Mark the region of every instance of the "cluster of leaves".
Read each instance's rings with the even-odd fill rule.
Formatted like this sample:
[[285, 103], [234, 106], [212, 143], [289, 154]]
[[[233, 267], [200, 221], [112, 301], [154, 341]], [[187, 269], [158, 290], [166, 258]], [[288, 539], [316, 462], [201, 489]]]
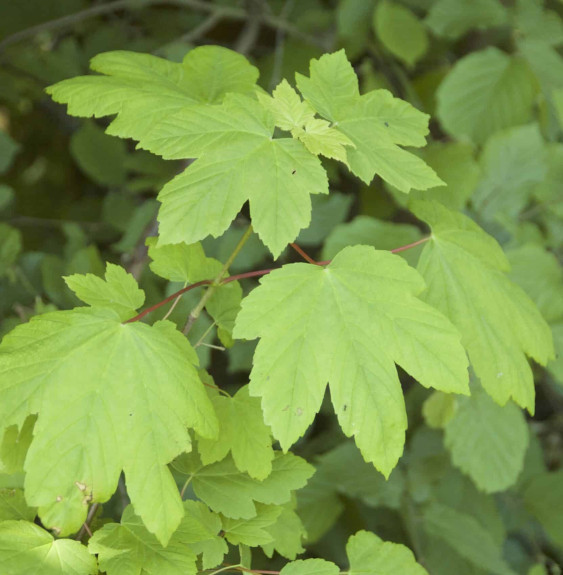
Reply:
[[[231, 571], [293, 575], [356, 573], [550, 575], [563, 563], [562, 387], [563, 383], [563, 171], [563, 59], [563, 6], [554, 0], [366, 0], [266, 2], [131, 0], [88, 7], [85, 0], [38, 3], [35, 12], [12, 3], [0, 9], [0, 58], [10, 64], [1, 70], [0, 191], [0, 474], [0, 563], [7, 574], [171, 574]], [[59, 33], [69, 22], [79, 26], [71, 36]], [[277, 29], [275, 41], [259, 31]]]

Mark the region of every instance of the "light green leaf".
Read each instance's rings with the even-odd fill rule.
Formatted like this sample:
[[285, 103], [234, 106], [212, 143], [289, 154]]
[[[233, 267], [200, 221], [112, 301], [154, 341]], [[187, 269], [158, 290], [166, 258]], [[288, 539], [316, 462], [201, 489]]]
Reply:
[[427, 33], [424, 26], [412, 11], [400, 4], [386, 0], [377, 3], [374, 15], [374, 28], [376, 35], [388, 51], [410, 67], [414, 66], [427, 52], [429, 44]]
[[192, 483], [195, 494], [214, 510], [234, 519], [240, 518], [249, 519], [256, 515], [256, 507], [254, 502], [279, 505], [287, 502], [290, 498], [291, 491], [303, 487], [314, 472], [314, 468], [304, 460], [290, 453], [283, 455], [279, 452], [273, 462], [271, 474], [262, 481], [255, 480], [246, 474], [239, 471], [230, 457], [218, 463], [194, 470]]
[[233, 329], [235, 320], [240, 308], [243, 293], [239, 282], [232, 281], [217, 288], [206, 304], [205, 308], [217, 325], [219, 329], [219, 334], [221, 337], [221, 330], [226, 333], [229, 338]]
[[517, 56], [509, 56], [493, 46], [464, 57], [457, 62], [437, 91], [437, 114], [445, 130], [458, 139], [468, 139], [478, 144], [484, 143], [490, 135], [502, 129], [526, 123], [530, 119], [536, 88], [534, 78], [525, 61]]
[[340, 161], [348, 165], [345, 146], [355, 147], [354, 143], [344, 134], [337, 129], [331, 126], [327, 121], [315, 118], [307, 121], [303, 128], [297, 128], [293, 130], [292, 134], [299, 139], [312, 154], [320, 155]]
[[96, 575], [98, 571], [95, 558], [88, 554], [87, 549], [77, 541], [66, 539], [54, 540], [52, 535], [37, 525], [26, 521], [12, 521], [0, 521], [0, 562], [4, 573], [11, 575], [27, 575], [38, 572], [42, 575]]
[[366, 531], [360, 531], [349, 538], [346, 548], [350, 563], [349, 575], [399, 575], [428, 575], [427, 571], [417, 563], [412, 551], [404, 545], [382, 541], [376, 534]]
[[190, 51], [181, 63], [175, 63], [147, 54], [122, 51], [109, 52], [98, 55], [91, 60], [91, 69], [104, 75], [83, 76], [66, 80], [46, 89], [56, 102], [67, 104], [69, 115], [88, 117], [98, 117], [119, 114], [107, 130], [108, 134], [139, 140], [150, 133], [160, 123], [184, 108], [197, 107], [203, 110], [221, 102], [227, 92], [247, 93], [253, 90], [259, 73], [242, 55], [218, 46], [201, 46]]
[[321, 559], [308, 559], [304, 560], [299, 560], [288, 563], [284, 566], [280, 572], [280, 575], [339, 575], [340, 570], [334, 563]]
[[93, 274], [82, 275], [78, 274], [64, 277], [66, 283], [79, 299], [91, 306], [106, 308], [116, 311], [122, 320], [128, 320], [136, 314], [136, 310], [142, 306], [145, 300], [145, 294], [138, 286], [137, 282], [133, 276], [120, 266], [107, 262], [106, 272], [104, 280]]
[[406, 102], [393, 97], [387, 90], [375, 90], [360, 97], [357, 77], [343, 50], [311, 61], [309, 78], [296, 73], [297, 86], [305, 98], [321, 116], [328, 120], [350, 139], [356, 148], [348, 147], [346, 152], [351, 171], [368, 184], [376, 174], [405, 193], [412, 188], [423, 189], [443, 184], [436, 174], [416, 156], [405, 151], [398, 146], [423, 146], [428, 132], [428, 116], [420, 112]]
[[39, 413], [26, 463], [25, 491], [28, 504], [40, 507], [39, 514], [45, 524], [65, 535], [77, 530], [84, 521], [90, 501], [105, 502], [115, 491], [121, 469], [125, 472], [128, 494], [148, 529], [165, 543], [181, 520], [183, 509], [177, 488], [166, 464], [179, 454], [191, 448], [187, 427], [195, 428], [201, 436], [217, 435], [217, 420], [192, 362], [197, 362], [195, 353], [187, 341], [170, 322], [158, 322], [152, 326], [139, 323], [122, 324], [117, 314], [111, 310], [78, 308], [72, 311], [55, 312], [34, 318], [5, 337], [0, 348], [0, 389], [3, 399], [0, 409], [0, 420], [5, 426], [20, 425], [29, 413]]
[[287, 80], [283, 80], [273, 92], [271, 98], [268, 94], [258, 93], [257, 96], [259, 101], [272, 115], [274, 119], [275, 125], [284, 130], [290, 132], [297, 128], [302, 128], [306, 123], [314, 118], [315, 112], [311, 105], [303, 101], [296, 91], [291, 87]]
[[7, 224], [0, 223], [0, 278], [6, 275], [12, 266], [16, 261], [22, 249], [22, 237], [20, 231]]
[[27, 454], [28, 449], [33, 437], [33, 430], [37, 418], [34, 414], [26, 418], [20, 430], [17, 425], [11, 425], [5, 429], [0, 447], [0, 471], [3, 473], [12, 474], [23, 470], [24, 461]]
[[453, 39], [459, 38], [472, 29], [480, 29], [501, 26], [507, 22], [507, 11], [499, 0], [437, 0], [432, 6], [425, 21], [435, 35]]
[[[249, 200], [253, 228], [276, 258], [310, 221], [311, 209], [310, 194], [328, 194], [328, 184], [326, 174], [319, 160], [308, 151], [302, 143], [291, 138], [272, 139], [274, 127], [271, 119], [254, 99], [239, 96], [230, 98], [221, 108], [208, 115], [186, 111], [169, 124], [165, 134], [154, 132], [155, 141], [163, 141], [168, 145], [173, 144], [175, 157], [190, 157], [205, 150], [204, 155], [163, 188], [159, 196], [162, 206], [159, 213], [160, 231], [159, 244], [186, 242], [193, 243], [210, 235], [218, 237], [226, 230], [245, 202]], [[143, 142], [148, 147], [154, 149], [151, 143]]]
[[434, 391], [424, 402], [422, 406], [422, 413], [426, 425], [433, 429], [443, 429], [454, 416], [457, 408], [457, 400], [456, 396], [437, 391]]
[[518, 248], [510, 250], [506, 254], [511, 267], [509, 277], [523, 289], [534, 302], [546, 320], [551, 323], [563, 318], [563, 268], [555, 255], [538, 245], [529, 244]]
[[302, 546], [302, 541], [306, 536], [306, 532], [303, 524], [300, 518], [294, 510], [292, 504], [283, 505], [282, 511], [275, 523], [267, 527], [266, 530], [272, 537], [272, 543], [262, 544], [262, 549], [267, 556], [271, 558], [275, 551], [287, 559], [294, 560], [296, 556], [306, 551]]
[[131, 505], [124, 510], [120, 524], [110, 523], [98, 530], [90, 540], [88, 547], [90, 553], [97, 554], [101, 570], [110, 575], [142, 575], [146, 573], [162, 575], [193, 575], [197, 572], [196, 563], [196, 556], [191, 546], [215, 537], [220, 528], [220, 520], [217, 524], [217, 533], [210, 533], [206, 527], [191, 515], [190, 511], [198, 504], [194, 502], [184, 502], [186, 512], [180, 524], [165, 547], [146, 528], [139, 517], [135, 515]]
[[2, 488], [0, 491], [0, 522], [7, 520], [20, 520], [33, 521], [36, 515], [36, 509], [29, 507], [26, 503], [23, 490], [14, 488]]
[[524, 492], [524, 497], [526, 508], [536, 517], [555, 544], [559, 546], [563, 546], [563, 471], [544, 473], [536, 476], [531, 479]]
[[278, 505], [266, 505], [256, 504], [256, 515], [249, 519], [236, 519], [225, 517], [222, 520], [226, 539], [233, 545], [237, 545], [241, 544], [255, 547], [256, 546], [270, 543], [273, 539], [272, 535], [266, 529], [273, 525], [277, 520], [281, 513], [283, 508]]
[[245, 472], [255, 479], [262, 480], [271, 474], [274, 455], [272, 447], [270, 429], [264, 424], [259, 398], [249, 397], [248, 386], [243, 386], [232, 398], [217, 394], [211, 399], [219, 422], [219, 434], [216, 440], [202, 438], [198, 439], [198, 450], [204, 466], [221, 460], [231, 451], [236, 467], [241, 471]]
[[214, 513], [204, 504], [197, 501], [189, 500], [184, 502], [185, 516], [192, 525], [194, 533], [201, 533], [201, 538], [205, 533], [209, 536], [205, 539], [201, 539], [199, 534], [197, 537], [198, 541], [188, 543], [188, 547], [196, 554], [202, 556], [202, 565], [203, 569], [209, 569], [215, 567], [221, 563], [225, 555], [228, 551], [228, 545], [224, 538], [219, 535], [222, 528], [222, 522], [220, 516]]
[[526, 355], [544, 365], [553, 357], [553, 345], [550, 330], [533, 303], [523, 291], [506, 277], [509, 266], [503, 251], [494, 239], [467, 217], [449, 210], [436, 202], [416, 202], [411, 206], [415, 214], [432, 227], [431, 240], [426, 244], [417, 267], [429, 286], [423, 296], [424, 300], [447, 315], [460, 331], [472, 365], [485, 390], [500, 405], [505, 405], [510, 398], [533, 414], [534, 408], [534, 387], [532, 373]]
[[491, 535], [471, 516], [461, 513], [441, 504], [434, 503], [425, 510], [422, 524], [429, 535], [438, 538], [452, 548], [460, 555], [488, 573], [492, 573], [496, 575], [515, 575], [502, 556], [502, 548], [495, 543]]
[[474, 386], [470, 397], [458, 399], [456, 412], [445, 426], [445, 444], [451, 454], [453, 465], [471, 477], [479, 489], [488, 493], [492, 493], [505, 490], [516, 483], [518, 476], [523, 469], [524, 459], [529, 442], [528, 427], [522, 411], [511, 402], [502, 408], [478, 387]]
[[98, 184], [110, 186], [124, 186], [126, 179], [126, 172], [125, 163], [127, 152], [125, 143], [104, 133], [103, 129], [92, 122], [85, 122], [78, 130], [74, 132], [70, 140], [70, 151], [75, 161], [83, 172]]
[[455, 329], [441, 314], [415, 297], [425, 288], [422, 278], [399, 257], [367, 246], [355, 246], [341, 251], [327, 268], [310, 264], [289, 264], [261, 279], [261, 286], [244, 299], [234, 330], [235, 338], [261, 338], [255, 353], [250, 386], [251, 393], [261, 396], [265, 420], [284, 449], [288, 449], [307, 429], [320, 407], [328, 380], [333, 404], [343, 431], [348, 437], [353, 435], [366, 461], [372, 462], [387, 477], [403, 451], [406, 416], [403, 397], [394, 362], [400, 365], [424, 385], [452, 392], [467, 393], [466, 357]]
[[527, 203], [536, 185], [543, 181], [547, 172], [546, 157], [543, 138], [536, 123], [495, 133], [485, 144], [480, 159], [482, 178], [472, 198], [473, 205], [484, 218], [491, 220], [498, 214], [514, 219]]
[[221, 269], [221, 263], [211, 258], [207, 258], [200, 243], [188, 244], [183, 242], [175, 244], [158, 245], [158, 237], [147, 237], [146, 242], [149, 257], [153, 260], [149, 264], [152, 271], [156, 274], [171, 281], [194, 283], [201, 280], [214, 278]]
[[[158, 275], [174, 281], [189, 282], [193, 283], [205, 280], [213, 280], [221, 272], [223, 265], [213, 258], [206, 257], [201, 244], [197, 243], [188, 245], [184, 243], [159, 245], [157, 237], [148, 237], [145, 242], [149, 247], [148, 254], [153, 260], [150, 264], [151, 269]], [[242, 290], [240, 284], [236, 281], [217, 287], [205, 306], [207, 311], [219, 328], [229, 334], [233, 330], [234, 320], [239, 310], [242, 297]]]

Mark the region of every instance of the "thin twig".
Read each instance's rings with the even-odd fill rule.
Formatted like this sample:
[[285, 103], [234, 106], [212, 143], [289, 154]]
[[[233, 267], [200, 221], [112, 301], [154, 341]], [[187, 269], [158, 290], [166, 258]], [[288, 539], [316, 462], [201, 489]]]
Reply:
[[262, 4], [260, 0], [245, 0], [247, 16], [247, 21], [235, 44], [234, 50], [246, 56], [251, 52], [258, 38], [261, 22], [262, 8]]
[[[141, 2], [137, 0], [115, 0], [115, 1], [86, 9], [79, 12], [33, 26], [6, 37], [0, 43], [0, 53], [9, 46], [32, 37], [42, 32], [58, 30], [73, 26], [83, 21], [94, 17], [112, 13], [120, 10], [138, 7], [143, 8], [158, 5], [166, 5], [189, 8], [210, 13], [220, 13], [222, 18], [242, 21], [247, 19], [247, 12], [242, 9], [216, 5], [199, 0], [145, 0]], [[307, 43], [318, 46], [324, 49], [328, 49], [326, 43], [312, 36], [302, 32], [291, 23], [279, 18], [268, 15], [261, 15], [259, 19], [260, 23], [272, 28], [281, 30]]]
[[204, 342], [199, 345], [220, 351], [225, 351], [226, 349], [225, 347], [207, 343]]
[[87, 515], [86, 519], [75, 538], [77, 541], [81, 541], [84, 536], [86, 532], [91, 536], [92, 534], [89, 527], [96, 513], [100, 503], [94, 503], [90, 508]]
[[307, 254], [302, 248], [295, 243], [291, 243], [290, 246], [298, 253], [309, 263], [316, 265], [321, 265]]
[[225, 17], [223, 11], [217, 11], [216, 13], [212, 13], [209, 17], [200, 24], [179, 38], [178, 39], [179, 42], [184, 42], [189, 43], [193, 42], [197, 40], [203, 36], [212, 29]]
[[[177, 296], [172, 305], [168, 311], [163, 318], [163, 320], [167, 320], [179, 302], [183, 294], [181, 294]], [[184, 288], [181, 289], [183, 289], [187, 286], [184, 283]]]
[[210, 324], [210, 325], [205, 331], [198, 341], [193, 347], [194, 347], [194, 349], [203, 344], [204, 340], [209, 334], [212, 329], [216, 324], [216, 322], [215, 321]]
[[[273, 66], [269, 84], [270, 91], [272, 91], [281, 79], [282, 70], [285, 47], [285, 31], [278, 28], [276, 31], [276, 35]], [[294, 0], [285, 0], [284, 4], [280, 12], [280, 16], [283, 20], [287, 20], [294, 4]]]
[[34, 36], [41, 32], [60, 29], [77, 24], [82, 21], [93, 17], [110, 13], [127, 8], [136, 2], [133, 0], [116, 0], [116, 1], [92, 7], [70, 15], [65, 16], [24, 29], [9, 36], [0, 42], [0, 52], [10, 45]]
[[428, 236], [412, 243], [390, 250], [391, 253], [398, 253], [412, 248], [422, 244], [430, 240], [430, 236]]
[[125, 321], [124, 323], [130, 323], [138, 321], [153, 311], [168, 303], [176, 298], [181, 295], [191, 290], [204, 285], [210, 285], [212, 282], [212, 280], [202, 280], [179, 290], [163, 300], [141, 312], [136, 316], [130, 319]]

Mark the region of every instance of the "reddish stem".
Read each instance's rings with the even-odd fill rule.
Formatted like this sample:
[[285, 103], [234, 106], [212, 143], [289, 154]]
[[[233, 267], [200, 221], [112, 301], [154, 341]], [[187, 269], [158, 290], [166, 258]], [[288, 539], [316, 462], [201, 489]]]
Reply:
[[390, 250], [392, 254], [393, 253], [398, 253], [412, 248], [424, 243], [430, 239], [430, 236], [428, 236], [410, 244], [408, 244], [404, 246]]
[[204, 285], [208, 285], [212, 283], [212, 280], [202, 280], [179, 290], [165, 299], [141, 312], [137, 315], [132, 318], [125, 321], [124, 323], [130, 323], [138, 321], [153, 311], [157, 309], [175, 299], [179, 296], [191, 290]]
[[272, 268], [270, 269], [258, 270], [239, 274], [227, 277], [220, 283], [224, 284], [243, 279], [262, 276], [268, 274], [273, 271], [280, 268]]
[[[214, 280], [202, 280], [202, 281], [192, 284], [176, 292], [160, 302], [148, 308], [140, 313], [136, 316], [123, 323], [132, 323], [140, 320], [153, 311], [189, 291], [198, 287], [212, 284]], [[230, 276], [222, 280], [219, 284], [226, 284], [233, 281], [266, 275], [278, 268], [271, 268], [243, 273]], [[320, 266], [329, 265], [332, 260], [321, 261], [317, 262], [311, 258], [295, 244], [290, 245], [310, 263]], [[426, 237], [413, 243], [390, 250], [391, 253], [398, 253], [415, 247], [429, 240], [431, 237]], [[261, 572], [267, 574], [269, 572]]]
[[316, 265], [320, 265], [320, 264], [310, 257], [300, 246], [295, 243], [291, 243], [290, 246], [298, 253], [309, 263]]

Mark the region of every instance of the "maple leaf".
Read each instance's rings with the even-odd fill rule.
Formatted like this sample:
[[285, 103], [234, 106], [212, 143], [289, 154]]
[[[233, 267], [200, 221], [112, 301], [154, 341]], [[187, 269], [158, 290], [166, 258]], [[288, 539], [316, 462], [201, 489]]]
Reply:
[[151, 55], [125, 51], [116, 51], [99, 54], [93, 58], [90, 64], [93, 71], [99, 72], [104, 75], [83, 76], [64, 80], [46, 89], [56, 102], [67, 104], [69, 115], [87, 117], [99, 117], [117, 114], [117, 118], [108, 126], [107, 133], [124, 138], [140, 139], [149, 134], [163, 121], [180, 110], [189, 107], [205, 108], [218, 104], [228, 92], [252, 92], [259, 73], [241, 54], [218, 46], [201, 46], [189, 51], [182, 63], [173, 62]]
[[257, 100], [232, 93], [220, 106], [206, 112], [190, 109], [185, 109], [153, 131], [152, 136], [141, 141], [142, 146], [167, 158], [199, 158], [163, 188], [158, 197], [162, 204], [159, 214], [159, 245], [183, 242], [190, 244], [211, 235], [217, 238], [227, 229], [245, 202], [249, 201], [253, 228], [276, 258], [286, 245], [297, 237], [300, 230], [309, 224], [311, 216], [310, 194], [328, 194], [327, 176], [318, 158], [310, 153], [302, 143], [292, 138], [274, 138], [274, 120], [268, 111], [261, 106]]
[[360, 96], [357, 77], [343, 50], [311, 61], [310, 68], [310, 78], [296, 73], [297, 86], [304, 97], [321, 116], [331, 121], [333, 126], [349, 138], [353, 146], [345, 149], [350, 170], [368, 184], [376, 174], [403, 192], [408, 192], [411, 188], [424, 190], [444, 183], [419, 157], [404, 150], [399, 146], [423, 147], [428, 130], [429, 116], [418, 111], [408, 103], [394, 97], [387, 90], [376, 90]]
[[43, 575], [94, 575], [98, 573], [96, 561], [79, 541], [64, 539], [55, 540], [53, 536], [45, 530], [31, 522], [23, 521], [9, 520], [0, 522], [0, 561], [3, 572], [12, 575], [26, 575], [39, 572]]
[[468, 393], [467, 359], [457, 331], [445, 316], [415, 297], [426, 288], [422, 277], [399, 256], [365, 246], [356, 246], [343, 249], [326, 268], [309, 264], [289, 264], [261, 279], [261, 285], [245, 298], [236, 321], [234, 337], [248, 339], [261, 338], [255, 353], [250, 385], [251, 394], [261, 396], [265, 420], [284, 449], [288, 449], [305, 431], [320, 408], [327, 382], [330, 386], [332, 400], [341, 426], [346, 435], [353, 435], [364, 457], [388, 477], [403, 450], [406, 416], [402, 391], [395, 367], [396, 362], [425, 386], [458, 393]]
[[38, 507], [43, 523], [65, 535], [77, 530], [85, 519], [89, 501], [106, 501], [115, 491], [121, 470], [125, 472], [128, 492], [135, 508], [149, 530], [165, 543], [181, 520], [183, 509], [177, 487], [166, 464], [182, 452], [190, 449], [189, 427], [196, 429], [200, 435], [212, 437], [217, 434], [217, 421], [211, 404], [194, 368], [198, 358], [188, 342], [169, 321], [160, 321], [151, 326], [139, 323], [122, 324], [115, 310], [95, 308], [78, 308], [72, 311], [55, 312], [36, 317], [5, 337], [0, 348], [0, 389], [3, 399], [0, 409], [0, 419], [4, 426], [20, 425], [28, 414], [39, 413], [25, 464], [25, 492], [28, 503]]
[[432, 234], [421, 255], [418, 266], [428, 285], [428, 289], [423, 295], [424, 300], [444, 313], [459, 328], [473, 368], [483, 387], [496, 402], [503, 406], [510, 398], [533, 414], [535, 394], [532, 371], [526, 359], [526, 354], [544, 366], [554, 355], [552, 337], [549, 327], [534, 304], [521, 288], [509, 280], [505, 273], [509, 271], [509, 263], [497, 242], [470, 219], [435, 202], [415, 201], [411, 208], [416, 215], [431, 226]]

